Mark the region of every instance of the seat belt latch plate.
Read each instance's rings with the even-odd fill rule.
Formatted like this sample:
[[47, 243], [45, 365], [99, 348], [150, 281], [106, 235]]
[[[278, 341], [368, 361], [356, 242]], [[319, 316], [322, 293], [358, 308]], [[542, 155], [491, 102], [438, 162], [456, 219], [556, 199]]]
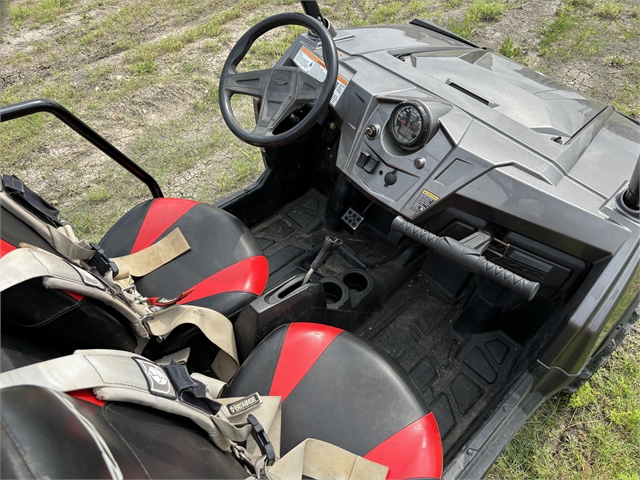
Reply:
[[253, 427], [251, 435], [258, 446], [262, 454], [266, 456], [265, 464], [268, 466], [272, 466], [276, 459], [276, 455], [275, 450], [264, 428], [254, 415], [249, 414], [247, 418], [248, 421]]

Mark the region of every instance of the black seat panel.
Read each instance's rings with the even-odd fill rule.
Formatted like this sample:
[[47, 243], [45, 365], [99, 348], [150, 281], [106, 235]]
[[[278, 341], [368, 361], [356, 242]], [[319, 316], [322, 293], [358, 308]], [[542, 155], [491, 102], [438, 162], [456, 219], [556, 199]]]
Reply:
[[[216, 448], [196, 425], [187, 419], [145, 407], [122, 403], [109, 403], [99, 406], [39, 387], [25, 386], [2, 389], [2, 478], [112, 478], [103, 453], [91, 432], [92, 427], [106, 444], [124, 478], [185, 478], [244, 479], [249, 475], [232, 456]], [[90, 422], [89, 428], [79, 419], [79, 415]]]

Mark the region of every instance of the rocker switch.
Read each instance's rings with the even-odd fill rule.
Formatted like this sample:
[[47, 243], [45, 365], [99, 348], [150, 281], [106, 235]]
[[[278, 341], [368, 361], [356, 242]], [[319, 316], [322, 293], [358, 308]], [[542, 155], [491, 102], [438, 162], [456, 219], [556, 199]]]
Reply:
[[379, 163], [379, 161], [371, 156], [363, 168], [367, 173], [373, 173], [376, 169]]
[[370, 154], [363, 152], [362, 151], [356, 163], [357, 167], [364, 168], [370, 158]]

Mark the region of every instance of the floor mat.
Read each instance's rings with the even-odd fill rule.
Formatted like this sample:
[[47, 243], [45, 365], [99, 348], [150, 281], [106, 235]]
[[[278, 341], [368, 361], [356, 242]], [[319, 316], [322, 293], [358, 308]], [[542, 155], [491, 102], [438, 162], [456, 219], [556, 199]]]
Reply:
[[[307, 272], [311, 262], [320, 249], [325, 236], [334, 234], [323, 226], [326, 198], [316, 190], [311, 190], [303, 196], [280, 209], [277, 213], [253, 228], [252, 232], [258, 240], [269, 262], [270, 275], [267, 289], [297, 274]], [[318, 277], [336, 277], [349, 268], [358, 268], [370, 270], [396, 256], [400, 250], [406, 246], [406, 241], [399, 245], [395, 245], [380, 239], [380, 235], [364, 222], [353, 235], [342, 231], [339, 235], [345, 244], [332, 253], [325, 263], [317, 272]]]
[[508, 383], [511, 369], [519, 355], [520, 347], [502, 332], [490, 332], [462, 337], [453, 330], [453, 323], [460, 313], [460, 309], [442, 299], [434, 287], [420, 275], [400, 289], [358, 329], [357, 333], [368, 339], [395, 358], [408, 373], [422, 393], [424, 399], [436, 416], [446, 457], [461, 448], [469, 432], [473, 431]]

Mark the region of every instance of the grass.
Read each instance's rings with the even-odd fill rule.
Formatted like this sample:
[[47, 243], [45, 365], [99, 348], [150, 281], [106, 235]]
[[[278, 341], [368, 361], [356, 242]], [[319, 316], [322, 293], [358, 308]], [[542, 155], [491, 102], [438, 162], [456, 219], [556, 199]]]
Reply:
[[638, 479], [640, 474], [640, 329], [636, 329], [614, 353], [611, 359], [580, 389], [574, 395], [558, 395], [539, 408], [507, 447], [490, 473], [489, 478], [534, 478], [597, 479], [603, 478]]
[[502, 43], [499, 50], [499, 53], [509, 58], [516, 59], [520, 57], [521, 51], [519, 47], [515, 46], [509, 35]]
[[461, 19], [451, 19], [449, 23], [449, 28], [455, 33], [465, 38], [470, 38], [483, 22], [493, 22], [498, 20], [502, 16], [508, 6], [501, 2], [482, 0], [476, 0], [467, 7], [465, 17]]
[[597, 5], [594, 9], [594, 14], [599, 17], [603, 19], [612, 20], [619, 18], [624, 8], [624, 4], [608, 0], [603, 3]]
[[28, 22], [34, 25], [49, 23], [53, 22], [57, 18], [71, 8], [72, 4], [72, 0], [44, 0], [36, 1], [32, 0], [25, 5], [14, 5], [10, 6], [9, 15], [12, 26], [19, 28], [24, 22]]
[[[301, 9], [291, 0], [268, 2], [253, 0], [226, 1], [220, 0], [18, 0], [0, 3], [9, 18], [4, 38], [21, 38], [22, 45], [4, 43], [3, 72], [19, 72], [0, 90], [0, 105], [37, 97], [49, 97], [59, 101], [157, 178], [166, 194], [213, 202], [255, 180], [263, 169], [260, 151], [237, 140], [225, 127], [218, 108], [218, 78], [222, 63], [235, 41], [250, 25], [276, 12]], [[585, 68], [593, 82], [579, 85], [579, 89], [613, 103], [622, 112], [640, 117], [640, 7], [635, 0], [561, 0], [555, 15], [518, 32], [512, 17], [522, 14], [523, 1], [460, 0], [360, 1], [322, 0], [322, 10], [337, 27], [407, 22], [416, 17], [446, 25], [459, 35], [490, 46], [502, 54], [562, 80], [572, 80], [565, 72]], [[637, 478], [640, 468], [639, 397], [640, 334], [637, 330], [585, 387], [573, 396], [559, 395], [541, 407], [524, 426], [490, 473], [491, 478]], [[0, 125], [0, 160], [3, 171], [13, 172], [59, 207], [81, 237], [97, 240], [127, 209], [150, 196], [144, 187], [48, 114], [39, 114]], [[290, 26], [255, 44], [239, 69], [261, 68], [273, 63], [301, 30]], [[251, 121], [252, 107], [250, 101], [238, 106], [241, 121]], [[531, 2], [528, 8], [535, 11], [541, 2]]]

